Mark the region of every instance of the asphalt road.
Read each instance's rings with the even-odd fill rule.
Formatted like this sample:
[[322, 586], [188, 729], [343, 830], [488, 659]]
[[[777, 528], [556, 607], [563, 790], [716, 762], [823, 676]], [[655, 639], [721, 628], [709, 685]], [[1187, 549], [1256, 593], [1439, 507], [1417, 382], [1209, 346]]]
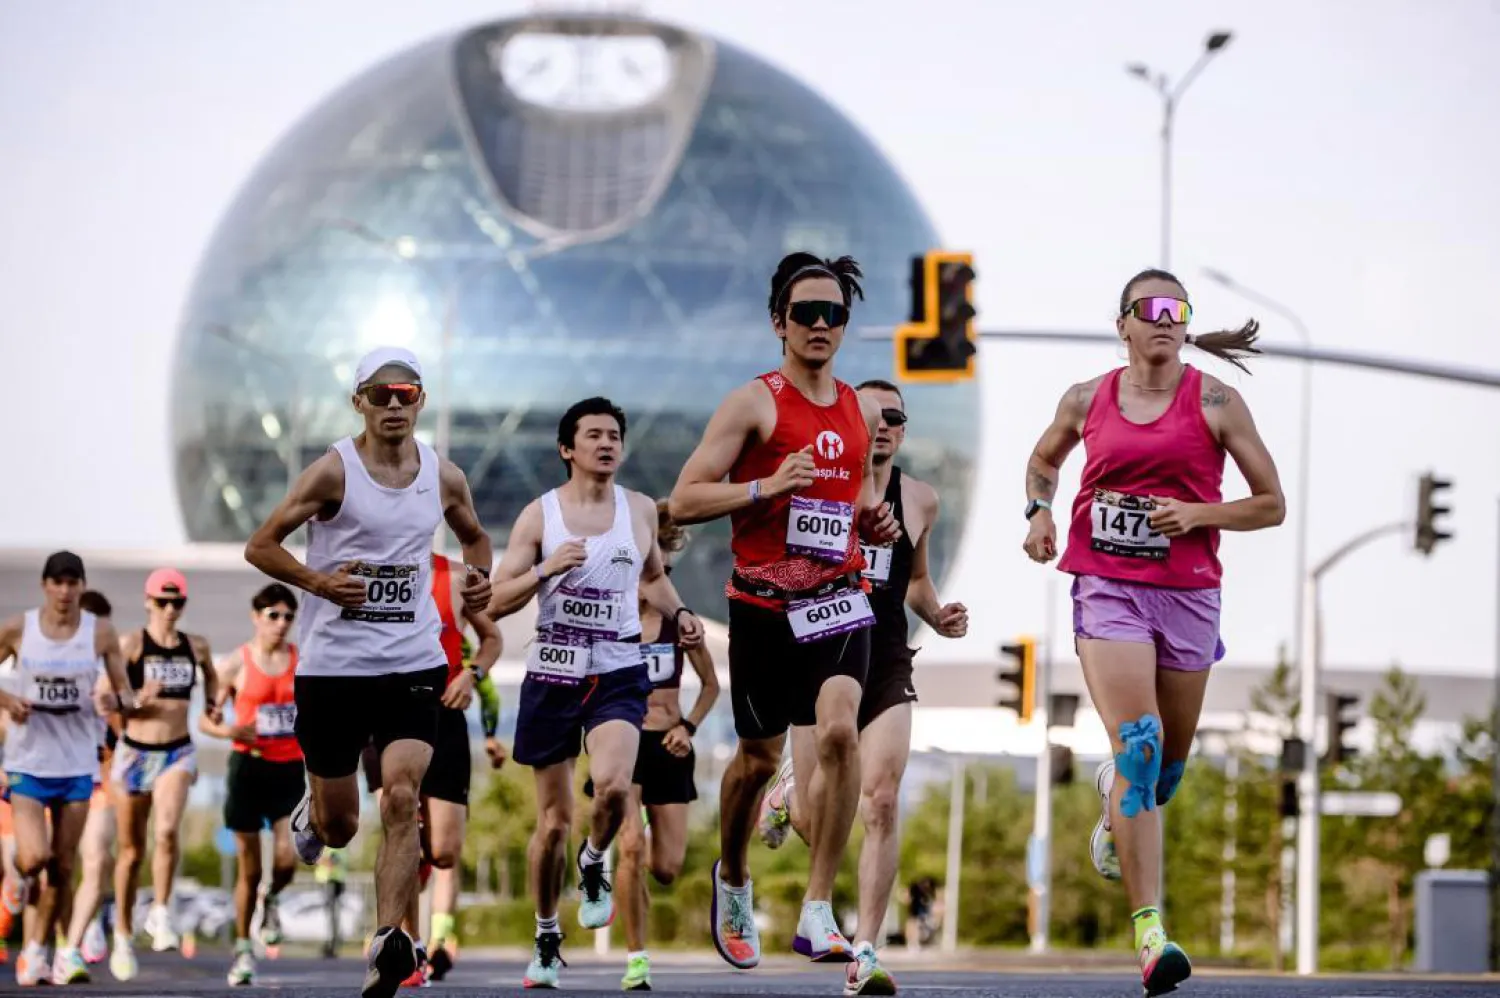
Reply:
[[[1500, 995], [1500, 979], [1466, 980], [1396, 976], [1327, 977], [1310, 979], [1232, 974], [1203, 970], [1177, 992], [1185, 998], [1363, 998]], [[896, 972], [902, 994], [931, 998], [1133, 998], [1141, 995], [1139, 979], [1116, 970], [1081, 973], [1066, 971], [949, 972], [908, 970]], [[698, 962], [688, 965], [657, 966], [652, 972], [656, 991], [698, 995], [842, 995], [841, 969], [792, 964], [739, 973]], [[94, 967], [96, 983], [67, 988], [66, 995], [241, 995], [257, 989], [231, 989], [225, 983], [228, 955], [208, 949], [192, 960], [142, 953], [140, 977], [128, 984], [115, 983], [103, 965]], [[362, 961], [287, 958], [260, 961], [258, 988], [274, 988], [290, 998], [345, 998], [356, 993], [364, 974]], [[516, 961], [464, 958], [445, 981], [432, 985], [426, 994], [494, 998], [536, 994], [519, 988], [523, 966]], [[619, 994], [621, 967], [581, 959], [563, 974], [564, 989], [573, 994]], [[16, 993], [7, 966], [0, 992]]]

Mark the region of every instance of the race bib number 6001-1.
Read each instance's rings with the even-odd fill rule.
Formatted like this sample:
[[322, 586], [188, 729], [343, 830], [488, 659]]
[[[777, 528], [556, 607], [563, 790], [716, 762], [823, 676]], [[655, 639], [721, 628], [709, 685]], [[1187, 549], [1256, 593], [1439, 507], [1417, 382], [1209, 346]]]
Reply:
[[787, 552], [833, 562], [841, 562], [848, 554], [853, 527], [853, 504], [793, 496], [790, 503], [786, 541]]
[[1096, 488], [1091, 505], [1091, 549], [1107, 554], [1128, 557], [1162, 560], [1168, 557], [1170, 541], [1166, 536], [1151, 528], [1148, 518], [1155, 507], [1150, 499]]
[[341, 609], [341, 619], [376, 623], [410, 623], [415, 621], [418, 600], [431, 596], [421, 584], [421, 565], [381, 565], [369, 563], [359, 563], [350, 571], [350, 575], [361, 578], [366, 584], [365, 602], [361, 607]]
[[623, 594], [617, 591], [559, 586], [554, 598], [553, 625], [588, 633], [597, 639], [614, 641], [619, 637], [619, 628], [623, 615]]

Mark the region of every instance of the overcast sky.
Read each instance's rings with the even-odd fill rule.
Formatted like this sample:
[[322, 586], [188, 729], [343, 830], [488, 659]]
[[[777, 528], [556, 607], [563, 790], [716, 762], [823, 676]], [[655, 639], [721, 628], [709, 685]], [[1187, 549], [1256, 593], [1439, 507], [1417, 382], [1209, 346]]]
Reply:
[[[1122, 67], [1139, 59], [1177, 75], [1192, 62], [1210, 30], [1233, 29], [1235, 39], [1193, 85], [1179, 109], [1174, 265], [1194, 294], [1199, 331], [1261, 315], [1268, 340], [1291, 340], [1293, 329], [1203, 279], [1203, 267], [1216, 267], [1294, 307], [1321, 345], [1500, 369], [1494, 343], [1500, 317], [1500, 5], [1490, 0], [1366, 0], [1025, 4], [954, 0], [938, 5], [880, 0], [657, 0], [639, 9], [742, 45], [813, 84], [871, 135], [916, 190], [948, 246], [976, 253], [984, 325], [1106, 329], [1122, 280], [1158, 258], [1158, 98]], [[382, 58], [436, 33], [531, 8], [529, 4], [467, 0], [257, 0], [8, 1], [0, 5], [0, 289], [0, 332], [11, 361], [9, 463], [0, 545], [138, 548], [183, 540], [167, 450], [168, 373], [178, 319], [199, 254], [240, 183], [290, 125], [336, 86]], [[1393, 537], [1355, 556], [1325, 582], [1325, 657], [1336, 664], [1490, 671], [1495, 661], [1500, 392], [1320, 367], [1317, 372], [1309, 524], [1314, 558], [1363, 529], [1410, 513], [1417, 475], [1429, 467], [1454, 478], [1456, 540], [1425, 560]], [[1023, 460], [1066, 386], [1118, 363], [1114, 350], [996, 345], [983, 350], [985, 458], [963, 558], [945, 589], [981, 613], [956, 657], [992, 657], [995, 642], [1048, 624], [1066, 628], [1065, 580], [1020, 555]], [[1232, 660], [1268, 662], [1292, 628], [1294, 528], [1225, 539], [1225, 638]], [[1299, 376], [1295, 364], [1264, 360], [1252, 378], [1235, 374], [1279, 463], [1295, 513]]]

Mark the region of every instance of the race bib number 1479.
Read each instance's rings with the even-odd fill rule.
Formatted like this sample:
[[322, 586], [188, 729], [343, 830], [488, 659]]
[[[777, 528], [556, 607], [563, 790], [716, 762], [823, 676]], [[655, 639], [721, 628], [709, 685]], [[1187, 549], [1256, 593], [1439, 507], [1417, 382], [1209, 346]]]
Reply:
[[1167, 559], [1170, 542], [1166, 536], [1151, 528], [1148, 518], [1155, 507], [1150, 499], [1096, 488], [1091, 507], [1091, 549], [1118, 556], [1159, 560]]

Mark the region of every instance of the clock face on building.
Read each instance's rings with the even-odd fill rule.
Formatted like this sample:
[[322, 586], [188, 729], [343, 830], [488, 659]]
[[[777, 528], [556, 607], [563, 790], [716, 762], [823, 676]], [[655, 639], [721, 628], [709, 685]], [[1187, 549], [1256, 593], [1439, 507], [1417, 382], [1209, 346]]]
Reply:
[[523, 32], [505, 41], [493, 61], [506, 87], [523, 101], [558, 110], [585, 111], [621, 110], [646, 104], [660, 95], [672, 80], [672, 56], [663, 42], [654, 36], [596, 36]]

